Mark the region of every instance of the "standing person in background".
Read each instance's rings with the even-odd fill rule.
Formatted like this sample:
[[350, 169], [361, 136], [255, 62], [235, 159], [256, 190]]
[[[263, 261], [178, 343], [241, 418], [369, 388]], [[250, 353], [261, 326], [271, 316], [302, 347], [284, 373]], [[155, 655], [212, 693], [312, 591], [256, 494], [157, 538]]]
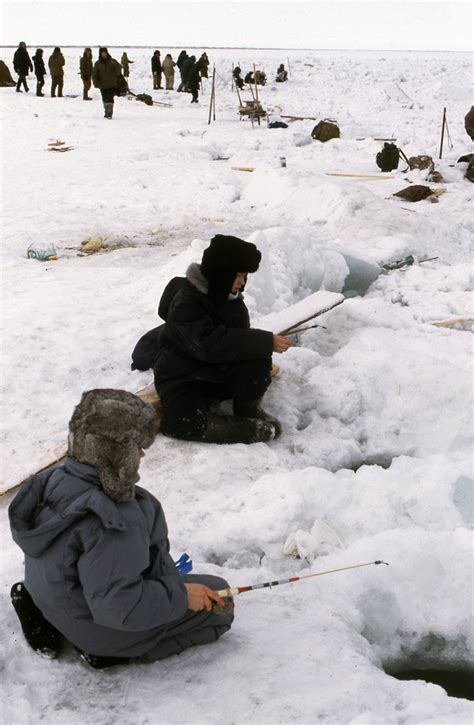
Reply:
[[182, 92], [188, 92], [188, 83], [191, 69], [195, 65], [196, 61], [196, 57], [193, 55], [187, 57], [183, 63], [181, 70], [182, 86]]
[[128, 78], [130, 74], [129, 64], [135, 62], [128, 58], [127, 52], [123, 52], [121, 59], [121, 63], [123, 71], [124, 78]]
[[20, 86], [23, 84], [25, 91], [28, 92], [29, 90], [26, 79], [30, 71], [33, 72], [33, 66], [29, 54], [27, 50], [26, 43], [22, 41], [15, 52], [13, 60], [14, 71], [18, 74], [18, 79], [16, 87], [16, 92], [22, 92]]
[[187, 90], [192, 93], [192, 99], [191, 103], [198, 103], [198, 97], [201, 79], [203, 64], [202, 56], [197, 62], [192, 65], [187, 76], [186, 87]]
[[91, 48], [85, 48], [83, 55], [80, 60], [80, 73], [83, 84], [83, 100], [92, 100], [88, 94], [92, 84], [93, 60], [92, 52]]
[[183, 76], [182, 69], [183, 71], [183, 66], [187, 58], [188, 58], [186, 50], [182, 50], [179, 55], [177, 59], [177, 63], [176, 64], [180, 72], [181, 81], [177, 89], [177, 92], [182, 92], [183, 90]]
[[94, 64], [92, 78], [94, 86], [100, 90], [105, 111], [103, 118], [112, 119], [114, 106], [114, 96], [116, 95], [118, 87], [118, 79], [121, 74], [121, 65], [114, 59], [110, 55], [106, 46], [99, 49], [99, 60]]
[[159, 50], [155, 50], [151, 60], [151, 67], [153, 78], [153, 89], [156, 90], [162, 88], [161, 84], [162, 68]]
[[201, 71], [200, 69], [201, 78], [208, 78], [208, 68], [210, 63], [206, 52], [204, 52], [199, 59], [201, 63]]
[[176, 65], [172, 58], [171, 54], [167, 54], [162, 64], [162, 69], [165, 77], [166, 83], [166, 90], [173, 90], [174, 86], [174, 76], [175, 72], [174, 69]]
[[38, 48], [33, 58], [34, 70], [36, 77], [37, 81], [36, 88], [36, 96], [43, 97], [45, 95], [42, 91], [44, 84], [44, 78], [46, 71], [44, 62], [43, 57], [43, 49]]
[[51, 76], [51, 97], [55, 97], [57, 88], [58, 91], [58, 97], [63, 97], [63, 92], [64, 70], [65, 61], [64, 57], [59, 47], [55, 47], [53, 52], [50, 57], [48, 63]]

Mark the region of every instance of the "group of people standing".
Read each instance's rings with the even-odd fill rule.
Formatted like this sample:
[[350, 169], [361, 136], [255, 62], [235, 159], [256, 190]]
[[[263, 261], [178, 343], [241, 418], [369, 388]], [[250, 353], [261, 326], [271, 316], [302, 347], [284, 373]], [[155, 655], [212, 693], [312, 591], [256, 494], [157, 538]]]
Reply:
[[[27, 93], [29, 89], [27, 82], [27, 77], [30, 71], [35, 73], [36, 79], [36, 96], [42, 96], [46, 95], [42, 91], [45, 81], [46, 69], [43, 57], [43, 49], [39, 48], [37, 49], [32, 61], [30, 57], [25, 43], [21, 42], [15, 52], [13, 62], [15, 72], [19, 75], [16, 87], [16, 92], [22, 92], [21, 85]], [[51, 97], [56, 97], [56, 91], [59, 98], [63, 96], [63, 85], [65, 60], [60, 48], [55, 47], [48, 61], [48, 65], [51, 77]]]
[[[92, 48], [86, 47], [80, 59], [79, 70], [83, 86], [83, 100], [87, 101], [92, 100], [89, 95], [92, 84], [101, 91], [106, 118], [112, 118], [113, 99], [116, 94], [120, 75], [127, 79], [130, 75], [130, 66], [134, 61], [129, 58], [127, 52], [123, 52], [120, 63], [110, 56], [107, 48], [100, 48], [98, 59], [94, 65]], [[198, 102], [201, 79], [208, 77], [209, 58], [205, 52], [197, 60], [195, 55], [189, 56], [185, 50], [181, 50], [176, 63], [169, 52], [162, 62], [160, 50], [155, 50], [151, 59], [151, 67], [154, 91], [162, 89], [162, 79], [164, 75], [166, 90], [174, 90], [175, 68], [177, 66], [181, 79], [177, 91], [192, 93], [192, 103]], [[36, 78], [36, 95], [44, 97], [43, 89], [47, 72], [43, 57], [44, 49], [37, 49], [32, 62], [25, 42], [20, 42], [13, 59], [14, 69], [18, 76], [16, 92], [29, 91], [27, 80], [29, 73], [34, 71]], [[51, 78], [51, 97], [63, 97], [64, 73], [65, 59], [60, 48], [56, 47], [49, 58], [48, 65]]]
[[189, 56], [185, 50], [181, 51], [176, 62], [172, 58], [171, 54], [167, 54], [164, 60], [161, 62], [161, 55], [159, 50], [155, 50], [151, 60], [151, 67], [153, 79], [153, 89], [156, 90], [162, 89], [162, 75], [164, 75], [166, 83], [166, 90], [174, 90], [175, 67], [177, 67], [180, 74], [181, 81], [177, 89], [178, 92], [190, 92], [192, 95], [192, 103], [197, 103], [199, 94], [200, 83], [202, 78], [208, 78], [209, 59], [205, 51], [197, 61], [195, 55]]

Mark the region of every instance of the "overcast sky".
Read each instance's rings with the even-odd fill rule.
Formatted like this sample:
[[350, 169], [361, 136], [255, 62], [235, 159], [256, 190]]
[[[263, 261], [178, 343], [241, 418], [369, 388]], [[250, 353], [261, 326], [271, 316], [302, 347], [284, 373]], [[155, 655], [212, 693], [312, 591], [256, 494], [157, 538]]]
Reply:
[[2, 12], [1, 45], [16, 45], [22, 39], [29, 45], [140, 45], [162, 47], [216, 46], [342, 49], [472, 50], [473, 26], [473, 6], [470, 1], [442, 0], [372, 0], [361, 2], [357, 0], [307, 1], [276, 2], [272, 0], [204, 1], [162, 1], [146, 2], [131, 0], [125, 2], [76, 0], [46, 1], [0, 0]]

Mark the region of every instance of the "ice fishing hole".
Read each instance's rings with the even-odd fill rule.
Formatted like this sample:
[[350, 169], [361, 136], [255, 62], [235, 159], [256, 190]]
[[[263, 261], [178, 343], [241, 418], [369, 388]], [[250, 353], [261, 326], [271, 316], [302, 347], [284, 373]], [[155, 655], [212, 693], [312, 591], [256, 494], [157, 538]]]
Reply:
[[412, 680], [422, 680], [442, 687], [450, 697], [461, 698], [474, 701], [474, 668], [468, 644], [464, 635], [455, 641], [450, 641], [441, 635], [433, 633], [422, 638], [413, 650], [407, 643], [403, 646], [399, 658], [383, 662], [383, 668], [386, 674], [403, 681]]
[[428, 669], [413, 669], [408, 661], [401, 666], [401, 669], [385, 669], [386, 674], [400, 680], [420, 680], [437, 685], [443, 688], [449, 697], [461, 698], [474, 701], [474, 669], [465, 668], [443, 669], [432, 668]]

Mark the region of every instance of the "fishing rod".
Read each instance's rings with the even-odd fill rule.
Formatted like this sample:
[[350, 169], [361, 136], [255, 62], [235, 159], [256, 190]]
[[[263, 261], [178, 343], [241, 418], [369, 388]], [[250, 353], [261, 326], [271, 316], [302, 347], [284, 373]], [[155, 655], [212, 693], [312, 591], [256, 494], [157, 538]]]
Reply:
[[288, 336], [308, 330], [317, 328], [321, 328], [327, 330], [327, 327], [326, 327], [322, 325], [316, 324], [314, 325], [298, 328], [288, 330], [282, 333], [279, 334], [282, 336]]
[[387, 562], [380, 560], [376, 560], [376, 561], [339, 568], [328, 570], [307, 575], [294, 577], [247, 586], [229, 588], [217, 591], [217, 595], [221, 597], [232, 597], [245, 592], [258, 589], [267, 588], [271, 588], [278, 585], [296, 582], [302, 580], [334, 573], [373, 565], [388, 564]]

